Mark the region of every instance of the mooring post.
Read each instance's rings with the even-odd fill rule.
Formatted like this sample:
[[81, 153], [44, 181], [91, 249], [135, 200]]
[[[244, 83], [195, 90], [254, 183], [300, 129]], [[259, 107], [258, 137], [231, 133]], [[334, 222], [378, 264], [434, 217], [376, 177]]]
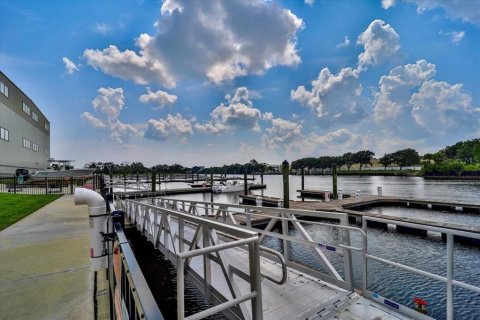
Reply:
[[265, 184], [264, 183], [263, 178], [263, 169], [262, 169], [260, 174], [261, 176], [261, 185]]
[[248, 193], [247, 175], [247, 172], [245, 168], [244, 173], [244, 195], [247, 195]]
[[333, 199], [338, 199], [337, 184], [337, 169], [336, 164], [333, 164], [332, 171], [332, 175], [333, 193]]
[[155, 192], [156, 190], [156, 173], [154, 168], [152, 168], [152, 172], [151, 176], [152, 186], [151, 185], [152, 192]]
[[[304, 180], [305, 178], [304, 173], [305, 175], [304, 169], [302, 166], [301, 171], [301, 190], [305, 190], [305, 185]], [[302, 193], [302, 202], [304, 201], [303, 192]]]
[[211, 184], [210, 189], [210, 202], [213, 202], [213, 168], [211, 168], [210, 173], [210, 186]]
[[284, 207], [285, 208], [289, 208], [289, 164], [287, 160], [284, 160], [282, 164], [283, 181]]

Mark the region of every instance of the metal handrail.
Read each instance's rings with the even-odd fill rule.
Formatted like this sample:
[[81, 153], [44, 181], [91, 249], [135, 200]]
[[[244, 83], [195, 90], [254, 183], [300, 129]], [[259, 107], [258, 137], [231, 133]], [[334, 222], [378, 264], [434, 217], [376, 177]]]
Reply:
[[285, 260], [282, 254], [275, 250], [263, 246], [259, 246], [260, 251], [263, 251], [275, 256], [278, 258], [281, 264], [282, 268], [282, 278], [279, 280], [277, 280], [267, 274], [265, 274], [261, 272], [261, 275], [265, 278], [279, 285], [282, 285], [286, 283], [288, 274], [287, 271], [287, 265]]
[[[400, 263], [385, 259], [366, 253], [364, 258], [365, 260], [365, 266], [367, 266], [367, 260], [369, 259], [402, 269], [406, 271], [421, 275], [441, 282], [446, 283], [447, 299], [446, 307], [447, 311], [447, 320], [453, 320], [453, 286], [457, 286], [474, 292], [480, 293], [480, 287], [472, 285], [453, 279], [453, 275], [454, 257], [453, 253], [454, 249], [454, 236], [460, 236], [480, 240], [480, 234], [446, 228], [425, 225], [381, 218], [364, 216], [362, 225], [364, 230], [366, 230], [368, 221], [372, 221], [390, 224], [436, 232], [445, 233], [447, 240], [447, 276], [445, 277], [422, 270], [405, 265]], [[364, 282], [364, 291], [368, 291], [367, 286], [368, 269], [365, 267]]]
[[[348, 215], [343, 213], [324, 211], [314, 211], [280, 208], [243, 205], [235, 205], [224, 203], [218, 203], [170, 198], [156, 197], [151, 201], [158, 205], [164, 207], [198, 216], [207, 216], [231, 225], [235, 225], [241, 228], [254, 231], [261, 235], [260, 243], [266, 235], [282, 239], [284, 248], [288, 248], [292, 242], [308, 246], [321, 264], [326, 268], [327, 274], [295, 262], [291, 260], [289, 250], [284, 249], [283, 254], [288, 266], [296, 268], [303, 267], [304, 271], [314, 276], [332, 283], [345, 289], [354, 290], [353, 280], [352, 251], [360, 251], [362, 255], [366, 253], [366, 234], [361, 228], [348, 226]], [[314, 241], [301, 224], [310, 224], [339, 229], [343, 234], [344, 243], [337, 245], [326, 244]], [[344, 270], [345, 279], [340, 275], [330, 262], [325, 254], [321, 250], [338, 254], [343, 256]], [[251, 227], [251, 216], [267, 217], [270, 221], [265, 230]], [[324, 218], [339, 220], [341, 224], [333, 224], [297, 219], [297, 215], [319, 218], [319, 214]], [[360, 234], [362, 247], [355, 247], [350, 245], [350, 231], [356, 231]], [[288, 222], [295, 226], [302, 238], [291, 237], [288, 233]], [[244, 214], [246, 218], [246, 225], [239, 225], [235, 218], [235, 214]], [[270, 232], [275, 221], [281, 222], [282, 233]], [[239, 211], [234, 211], [230, 209], [239, 209]], [[228, 215], [230, 222], [226, 219]]]
[[[124, 217], [124, 212], [116, 209], [110, 195], [107, 202], [107, 211], [109, 214], [109, 223], [115, 239], [109, 245], [109, 261], [110, 273], [109, 271], [111, 302], [117, 301], [125, 306], [112, 304], [112, 318], [116, 320], [116, 312], [122, 314], [122, 310], [126, 310], [130, 319], [163, 319], [162, 313], [159, 309], [146, 281], [125, 235], [122, 225]], [[119, 266], [120, 270], [116, 271], [116, 267], [112, 260], [115, 254], [120, 254], [121, 259]], [[118, 253], [113, 252], [115, 247], [119, 249]], [[121, 278], [116, 278], [118, 273]], [[115, 299], [118, 295], [119, 300]]]
[[[203, 255], [203, 267], [204, 277], [202, 285], [206, 291], [210, 291], [211, 271], [210, 261], [216, 262], [223, 270], [229, 269], [230, 265], [222, 260], [219, 251], [247, 244], [249, 248], [250, 264], [250, 275], [245, 280], [250, 283], [251, 292], [240, 296], [238, 292], [231, 291], [232, 299], [189, 317], [186, 319], [196, 319], [219, 312], [237, 305], [243, 314], [246, 315], [246, 309], [239, 303], [252, 299], [252, 318], [261, 320], [263, 311], [261, 305], [261, 291], [258, 234], [252, 231], [218, 222], [204, 217], [192, 215], [174, 210], [160, 207], [129, 199], [124, 204], [133, 223], [146, 235], [148, 240], [152, 241], [155, 247], [159, 246], [163, 248], [165, 258], [175, 259], [177, 263], [177, 287], [178, 319], [184, 319], [184, 294], [183, 289], [185, 267], [194, 274], [199, 271], [191, 268], [189, 261], [192, 257]], [[231, 236], [240, 240], [218, 244], [215, 230]], [[196, 233], [190, 241], [185, 238], [184, 229], [187, 225]], [[203, 236], [203, 245], [202, 249], [197, 249], [197, 243]], [[191, 246], [187, 251], [182, 250], [185, 242]], [[224, 272], [225, 279], [228, 283], [233, 280], [228, 278]], [[217, 258], [209, 254], [216, 251]], [[177, 224], [176, 228], [171, 226], [173, 222]], [[175, 234], [171, 231], [175, 228]], [[163, 232], [163, 244], [161, 234]], [[153, 213], [153, 221], [151, 216]]]

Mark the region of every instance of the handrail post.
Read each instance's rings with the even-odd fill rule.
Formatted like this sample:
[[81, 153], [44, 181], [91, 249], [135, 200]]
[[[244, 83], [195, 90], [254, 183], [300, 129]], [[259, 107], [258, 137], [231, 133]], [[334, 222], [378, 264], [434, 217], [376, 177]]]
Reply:
[[[290, 261], [289, 245], [289, 241], [284, 238], [283, 241], [283, 251], [284, 257], [287, 262]], [[284, 219], [282, 221], [282, 233], [284, 236], [288, 236], [289, 234], [288, 225], [288, 221]], [[286, 213], [284, 212], [281, 213], [282, 217], [283, 218], [287, 218]]]
[[446, 285], [447, 291], [447, 320], [454, 320], [453, 311], [453, 287], [452, 283], [453, 277], [453, 272], [454, 266], [453, 261], [454, 239], [454, 235], [449, 233], [447, 235], [447, 281]]
[[364, 246], [362, 261], [363, 267], [362, 288], [364, 293], [366, 292], [368, 284], [368, 261], [367, 257], [368, 249], [368, 239], [367, 226], [367, 222], [363, 217], [362, 220], [362, 228], [365, 233], [364, 242], [363, 246]]
[[185, 312], [184, 307], [184, 261], [183, 257], [179, 256], [177, 256], [177, 319], [181, 320], [184, 319]]
[[255, 298], [252, 299], [252, 319], [259, 320], [263, 319], [262, 295], [261, 290], [260, 260], [259, 244], [258, 240], [253, 242], [248, 245], [249, 249], [249, 264], [251, 292], [255, 292], [256, 294]]

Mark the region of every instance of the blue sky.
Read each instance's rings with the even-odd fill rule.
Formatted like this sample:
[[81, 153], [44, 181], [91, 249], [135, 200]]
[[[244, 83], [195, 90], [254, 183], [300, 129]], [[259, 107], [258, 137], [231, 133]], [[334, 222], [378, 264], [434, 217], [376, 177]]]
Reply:
[[262, 162], [275, 163], [307, 156], [335, 155], [369, 148], [378, 156], [406, 147], [416, 148], [420, 153], [431, 152], [455, 142], [480, 137], [480, 5], [474, 0], [444, 1], [440, 0], [326, 1], [222, 1], [218, 0], [204, 1], [2, 1], [0, 15], [0, 69], [31, 97], [51, 122], [51, 152], [53, 157], [77, 159], [77, 166], [93, 161], [142, 161], [147, 165], [176, 162], [185, 165], [215, 165], [237, 162], [244, 163], [254, 158]]

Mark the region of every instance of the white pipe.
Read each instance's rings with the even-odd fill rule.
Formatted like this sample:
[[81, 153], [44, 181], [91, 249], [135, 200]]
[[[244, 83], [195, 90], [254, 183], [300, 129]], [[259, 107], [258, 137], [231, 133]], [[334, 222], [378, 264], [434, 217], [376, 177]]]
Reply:
[[90, 268], [93, 270], [98, 271], [106, 268], [107, 264], [106, 256], [104, 250], [103, 240], [101, 232], [107, 233], [106, 204], [102, 196], [93, 190], [82, 188], [75, 189], [74, 199], [75, 205], [88, 205], [89, 209], [90, 229], [90, 262], [91, 260]]

